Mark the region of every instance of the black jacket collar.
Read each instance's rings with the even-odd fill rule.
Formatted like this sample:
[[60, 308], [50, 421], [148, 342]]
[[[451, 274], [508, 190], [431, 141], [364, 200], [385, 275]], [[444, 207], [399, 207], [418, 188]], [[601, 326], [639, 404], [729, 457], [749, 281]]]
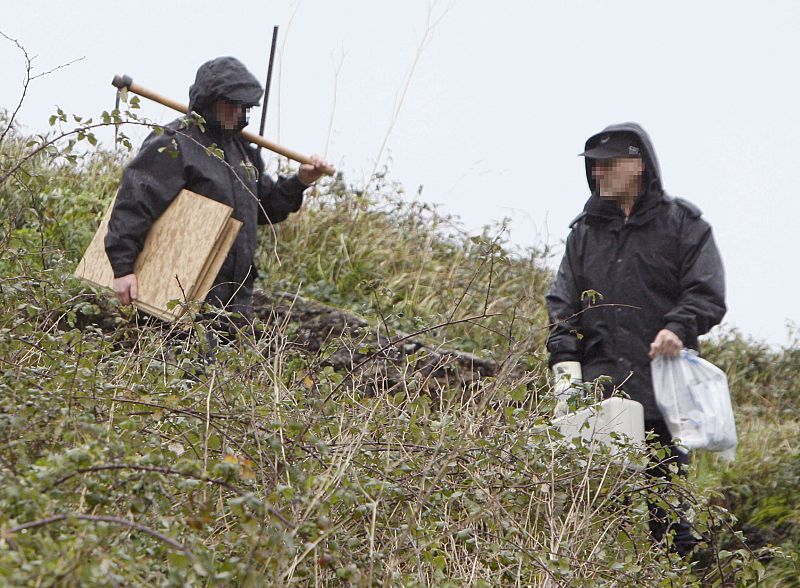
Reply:
[[[658, 211], [659, 205], [664, 201], [664, 194], [657, 182], [651, 182], [647, 190], [641, 194], [635, 203], [631, 214], [627, 221], [627, 225], [642, 225], [652, 219]], [[615, 202], [598, 197], [597, 193], [593, 193], [584, 206], [583, 216], [588, 224], [598, 224], [616, 220], [625, 223], [625, 218], [623, 212]]]

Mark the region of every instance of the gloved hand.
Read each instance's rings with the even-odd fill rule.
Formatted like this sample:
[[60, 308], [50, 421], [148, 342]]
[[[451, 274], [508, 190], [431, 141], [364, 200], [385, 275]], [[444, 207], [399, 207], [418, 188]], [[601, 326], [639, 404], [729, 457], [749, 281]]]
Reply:
[[568, 404], [568, 399], [576, 395], [583, 395], [584, 391], [583, 389], [582, 368], [580, 362], [574, 361], [567, 361], [554, 364], [552, 369], [554, 378], [553, 387], [557, 402], [554, 416], [558, 417], [566, 415], [569, 411]]

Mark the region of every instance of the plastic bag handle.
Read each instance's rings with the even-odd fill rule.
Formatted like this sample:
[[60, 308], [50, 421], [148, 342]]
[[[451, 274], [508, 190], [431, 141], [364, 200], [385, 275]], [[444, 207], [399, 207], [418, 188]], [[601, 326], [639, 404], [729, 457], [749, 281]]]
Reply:
[[692, 349], [684, 348], [681, 352], [681, 357], [685, 359], [690, 363], [695, 364], [699, 363], [699, 351]]

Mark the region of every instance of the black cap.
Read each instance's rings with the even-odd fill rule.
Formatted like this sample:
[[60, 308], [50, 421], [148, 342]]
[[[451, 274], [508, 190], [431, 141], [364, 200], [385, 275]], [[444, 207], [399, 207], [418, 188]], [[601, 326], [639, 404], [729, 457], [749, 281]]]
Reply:
[[592, 145], [579, 155], [587, 158], [594, 159], [629, 158], [639, 158], [643, 155], [641, 146], [635, 136], [629, 134], [613, 133], [599, 135]]

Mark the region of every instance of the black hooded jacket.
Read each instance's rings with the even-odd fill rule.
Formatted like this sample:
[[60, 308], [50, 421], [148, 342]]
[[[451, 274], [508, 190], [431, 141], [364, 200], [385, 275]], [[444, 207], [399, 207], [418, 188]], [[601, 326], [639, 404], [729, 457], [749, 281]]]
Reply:
[[[220, 57], [200, 66], [190, 92], [190, 108], [206, 119], [205, 132], [197, 124], [187, 124], [188, 118], [178, 119], [146, 138], [140, 151], [125, 169], [110, 220], [105, 242], [106, 251], [116, 278], [130, 274], [152, 224], [166, 209], [179, 192], [184, 188], [233, 207], [233, 217], [241, 221], [243, 225], [217, 277], [207, 300], [236, 312], [250, 313], [253, 282], [257, 274], [253, 265], [258, 224], [278, 223], [301, 207], [305, 186], [296, 175], [274, 181], [264, 171], [263, 161], [254, 148], [247, 144], [237, 132], [224, 131], [213, 114], [212, 105], [219, 98], [249, 106], [257, 105], [262, 95], [261, 86], [252, 74], [234, 57]], [[207, 149], [214, 146], [224, 151], [224, 162]]]
[[[584, 380], [591, 381], [602, 375], [608, 376], [633, 399], [643, 404], [647, 420], [661, 418], [653, 397], [649, 352], [650, 344], [662, 328], [674, 332], [688, 348], [697, 348], [698, 338], [720, 322], [726, 311], [723, 267], [710, 227], [696, 207], [684, 200], [668, 196], [663, 190], [658, 162], [648, 135], [635, 122], [610, 126], [586, 141], [586, 150], [595, 145], [601, 136], [616, 133], [634, 134], [641, 146], [645, 165], [644, 190], [637, 200], [627, 221], [616, 203], [599, 198], [591, 171], [591, 161], [586, 160], [586, 172], [591, 194], [582, 213], [572, 222], [564, 256], [547, 298], [549, 316], [552, 327], [547, 344], [551, 365], [563, 361], [579, 361], [582, 365]], [[593, 296], [591, 290], [602, 296]]]

